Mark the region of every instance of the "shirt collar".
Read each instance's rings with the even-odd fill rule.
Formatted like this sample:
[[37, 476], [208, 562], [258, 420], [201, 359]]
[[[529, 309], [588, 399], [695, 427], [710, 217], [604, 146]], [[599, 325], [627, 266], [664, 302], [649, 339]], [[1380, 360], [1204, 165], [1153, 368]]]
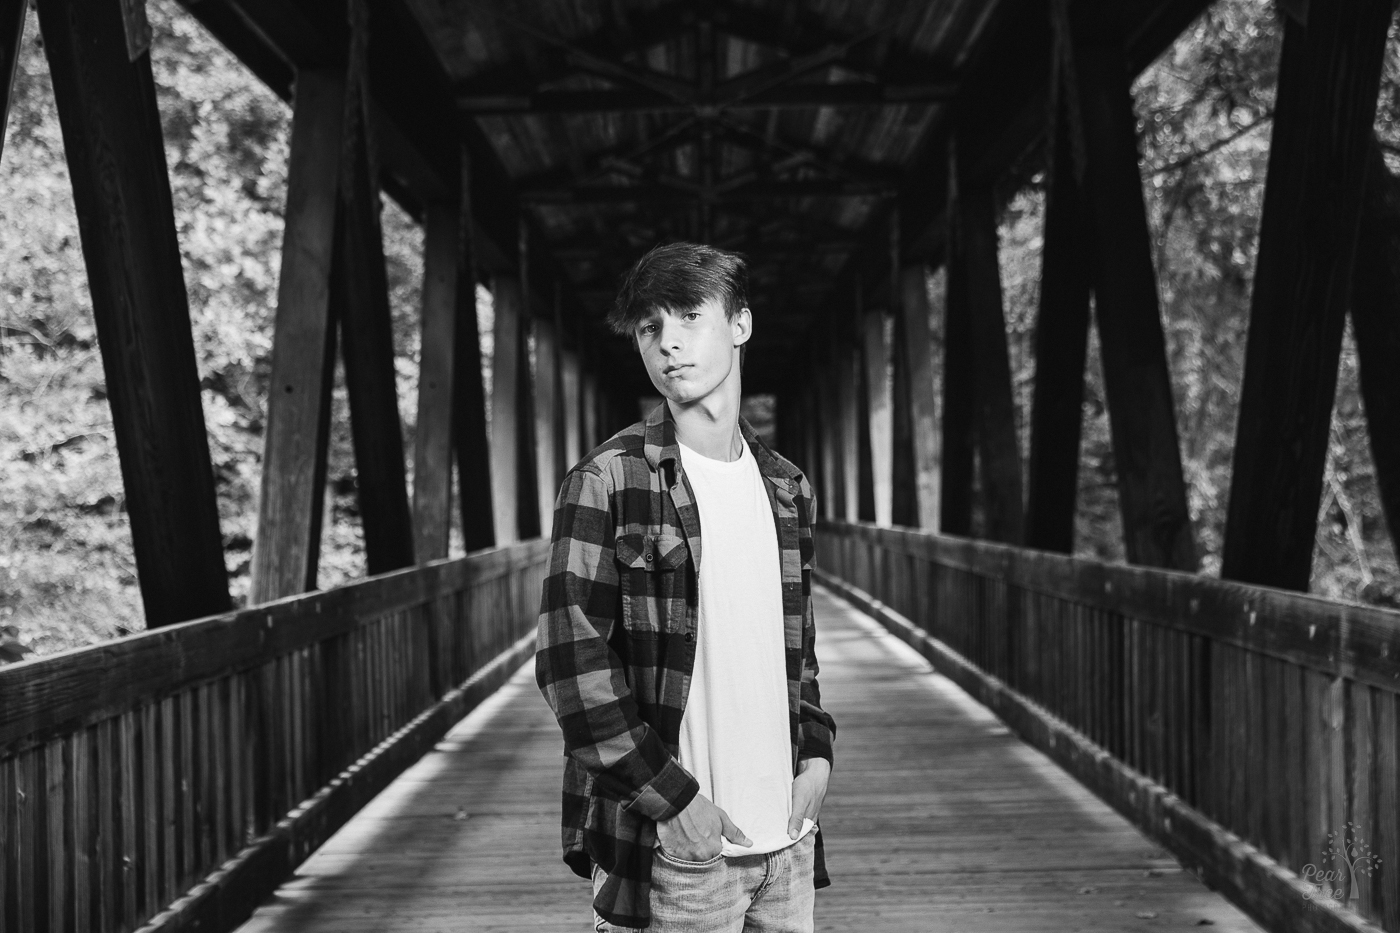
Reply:
[[[645, 418], [644, 443], [644, 456], [652, 471], [660, 470], [669, 461], [670, 483], [674, 483], [676, 465], [680, 460], [680, 453], [675, 431], [675, 425], [668, 403], [664, 400]], [[747, 420], [740, 415], [738, 422], [739, 429], [757, 463], [761, 474], [767, 478], [779, 478], [794, 481], [801, 477], [801, 472], [776, 456], [764, 442]]]

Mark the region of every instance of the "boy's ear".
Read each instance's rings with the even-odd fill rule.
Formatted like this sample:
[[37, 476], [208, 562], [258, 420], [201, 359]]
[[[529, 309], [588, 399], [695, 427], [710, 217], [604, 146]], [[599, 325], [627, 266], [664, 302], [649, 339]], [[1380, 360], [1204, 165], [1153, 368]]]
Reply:
[[746, 343], [750, 339], [752, 332], [752, 316], [749, 308], [745, 307], [735, 314], [733, 321], [733, 326], [735, 346], [739, 346]]

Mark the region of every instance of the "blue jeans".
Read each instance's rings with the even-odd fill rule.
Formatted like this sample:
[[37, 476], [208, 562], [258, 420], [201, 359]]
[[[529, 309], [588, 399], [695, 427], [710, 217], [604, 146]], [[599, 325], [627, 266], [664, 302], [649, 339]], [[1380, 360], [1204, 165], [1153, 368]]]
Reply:
[[[658, 848], [654, 853], [650, 899], [652, 922], [646, 933], [812, 933], [815, 893], [813, 883], [815, 832], [810, 832], [795, 844], [772, 853], [725, 858], [721, 855], [703, 863], [678, 860]], [[595, 933], [623, 933], [631, 928], [618, 927], [595, 915]], [[604, 874], [595, 864], [593, 878], [595, 895], [604, 880]]]

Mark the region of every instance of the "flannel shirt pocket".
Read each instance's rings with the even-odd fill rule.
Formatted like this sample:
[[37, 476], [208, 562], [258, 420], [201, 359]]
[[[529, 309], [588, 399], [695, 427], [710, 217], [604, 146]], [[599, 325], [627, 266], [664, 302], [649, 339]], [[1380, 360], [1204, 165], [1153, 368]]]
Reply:
[[658, 633], [666, 630], [670, 603], [679, 586], [675, 572], [684, 568], [689, 557], [689, 550], [684, 538], [673, 534], [630, 533], [617, 536], [615, 543], [615, 559], [619, 567], [626, 626], [635, 633]]

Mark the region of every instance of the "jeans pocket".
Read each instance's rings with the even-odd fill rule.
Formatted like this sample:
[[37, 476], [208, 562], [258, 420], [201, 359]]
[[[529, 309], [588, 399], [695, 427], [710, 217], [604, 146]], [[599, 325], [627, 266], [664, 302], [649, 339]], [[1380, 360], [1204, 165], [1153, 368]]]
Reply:
[[668, 853], [662, 847], [656, 847], [655, 852], [669, 864], [682, 868], [694, 870], [698, 869], [702, 870], [720, 864], [724, 857], [722, 853], [703, 861], [692, 861], [679, 858]]

